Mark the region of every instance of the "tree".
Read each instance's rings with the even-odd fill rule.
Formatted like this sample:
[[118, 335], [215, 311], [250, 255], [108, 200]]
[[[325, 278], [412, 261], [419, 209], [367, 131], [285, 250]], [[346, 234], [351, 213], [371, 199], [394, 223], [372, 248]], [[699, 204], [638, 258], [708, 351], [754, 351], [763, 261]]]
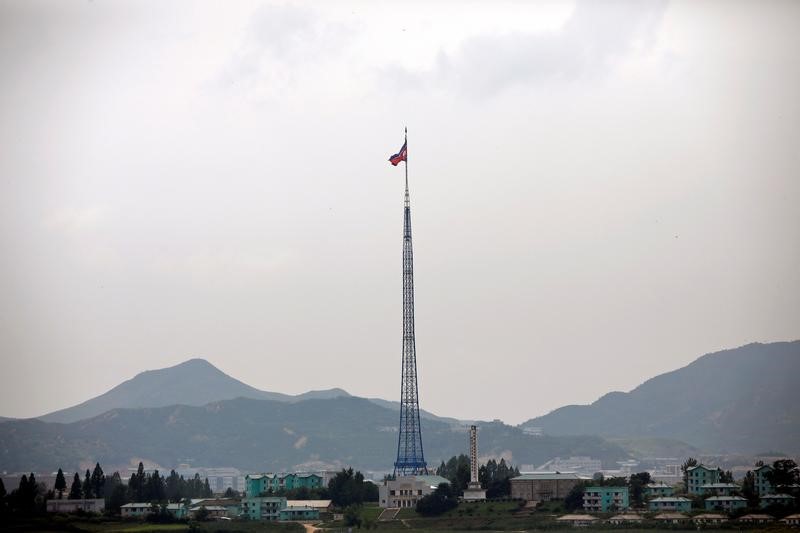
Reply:
[[71, 486], [69, 495], [69, 499], [81, 499], [82, 493], [82, 488], [80, 478], [77, 472], [74, 475], [73, 481]]
[[205, 506], [201, 506], [199, 510], [196, 511], [194, 516], [196, 520], [200, 521], [204, 521], [208, 520], [209, 516], [209, 512], [206, 508]]
[[796, 462], [790, 459], [781, 459], [775, 461], [772, 466], [772, 470], [765, 473], [764, 477], [776, 490], [796, 484], [800, 481], [800, 471]]
[[129, 502], [127, 496], [128, 492], [125, 486], [121, 484], [114, 484], [108, 497], [107, 502], [107, 507], [111, 513], [118, 515], [120, 514], [121, 506]]
[[755, 488], [756, 482], [754, 473], [748, 470], [742, 482], [741, 495], [748, 500], [748, 507], [756, 507], [758, 503], [758, 495]]
[[98, 461], [91, 476], [91, 484], [92, 490], [94, 497], [98, 498], [102, 497], [104, 493], [103, 490], [106, 480], [103, 471]]
[[180, 502], [183, 498], [183, 485], [185, 485], [183, 478], [178, 476], [178, 475], [173, 468], [170, 473], [165, 482], [165, 494], [167, 499], [171, 502]]
[[90, 471], [87, 468], [85, 475], [85, 477], [82, 488], [83, 496], [84, 498], [88, 499], [93, 497], [93, 494]]
[[564, 499], [564, 506], [567, 511], [573, 511], [583, 506], [583, 496], [587, 485], [584, 481], [576, 484], [569, 492]]
[[66, 481], [63, 472], [59, 467], [54, 485], [55, 490], [58, 494], [58, 498], [62, 500], [63, 493], [66, 489]]
[[153, 501], [161, 501], [165, 499], [165, 484], [163, 479], [157, 470], [155, 470], [152, 475], [148, 476], [146, 483], [146, 500]]
[[693, 467], [698, 465], [698, 461], [696, 459], [689, 457], [681, 466], [681, 471], [683, 475], [684, 490], [688, 492], [688, 472], [689, 468]]
[[441, 483], [434, 492], [423, 497], [418, 500], [416, 507], [417, 512], [425, 516], [436, 516], [444, 513], [458, 506], [457, 492], [447, 483]]
[[353, 504], [346, 507], [343, 514], [344, 514], [343, 518], [346, 526], [350, 527], [355, 526], [360, 529], [362, 522], [360, 514], [360, 505]]
[[719, 471], [719, 477], [720, 483], [732, 483], [734, 482], [734, 478], [732, 473], [730, 470], [726, 471], [721, 470], [723, 469], [718, 469]]
[[328, 486], [328, 490], [330, 498], [337, 507], [343, 508], [355, 504], [360, 504], [366, 501], [377, 501], [377, 487], [373, 484], [364, 480], [363, 474], [359, 471], [354, 472], [352, 468], [350, 468], [337, 473], [330, 481]]
[[[224, 497], [227, 498], [236, 498], [240, 496], [240, 494], [231, 487], [228, 487], [224, 493]], [[299, 499], [301, 498], [296, 498]]]
[[204, 483], [202, 496], [206, 498], [209, 498], [213, 496], [213, 492], [209, 485], [208, 478], [205, 478], [205, 482]]
[[630, 475], [629, 485], [631, 505], [635, 507], [640, 507], [643, 503], [643, 497], [644, 489], [651, 481], [651, 476], [649, 472], [641, 472]]

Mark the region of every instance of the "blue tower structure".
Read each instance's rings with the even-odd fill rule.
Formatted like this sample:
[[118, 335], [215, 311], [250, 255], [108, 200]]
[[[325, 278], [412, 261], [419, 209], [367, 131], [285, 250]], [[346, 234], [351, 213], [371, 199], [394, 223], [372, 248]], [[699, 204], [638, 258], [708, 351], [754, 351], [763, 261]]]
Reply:
[[407, 133], [406, 142], [400, 152], [405, 163], [405, 193], [403, 247], [403, 324], [400, 417], [397, 457], [394, 467], [394, 476], [429, 474], [424, 457], [420, 419], [415, 340], [413, 258], [410, 201], [408, 182], [407, 157]]

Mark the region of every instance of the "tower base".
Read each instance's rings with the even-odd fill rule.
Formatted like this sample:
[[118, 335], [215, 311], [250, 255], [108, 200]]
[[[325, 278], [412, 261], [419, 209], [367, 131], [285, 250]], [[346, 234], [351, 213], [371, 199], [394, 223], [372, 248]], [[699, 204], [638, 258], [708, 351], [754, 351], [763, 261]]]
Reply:
[[486, 491], [482, 489], [479, 483], [470, 482], [468, 486], [464, 491], [463, 497], [464, 501], [482, 501], [486, 500]]

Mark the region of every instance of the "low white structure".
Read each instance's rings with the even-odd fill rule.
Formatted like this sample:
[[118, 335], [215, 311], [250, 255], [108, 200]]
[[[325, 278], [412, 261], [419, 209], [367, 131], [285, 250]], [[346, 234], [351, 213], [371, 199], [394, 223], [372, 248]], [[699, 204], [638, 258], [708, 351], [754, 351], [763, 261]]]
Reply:
[[379, 498], [380, 506], [386, 508], [400, 508], [415, 507], [419, 499], [426, 495], [433, 493], [441, 483], [450, 483], [447, 479], [443, 477], [435, 475], [420, 475], [416, 476], [402, 476], [398, 477], [394, 480], [386, 480], [383, 485], [379, 486]]
[[147, 502], [133, 502], [121, 506], [121, 516], [124, 518], [137, 518], [144, 517], [153, 512], [153, 507], [151, 503]]
[[568, 514], [555, 519], [560, 523], [568, 523], [575, 527], [589, 527], [598, 520], [598, 518], [590, 515], [580, 514]]
[[98, 499], [51, 499], [46, 501], [46, 510], [50, 513], [70, 513], [78, 511], [100, 513], [105, 509], [105, 501], [102, 497]]

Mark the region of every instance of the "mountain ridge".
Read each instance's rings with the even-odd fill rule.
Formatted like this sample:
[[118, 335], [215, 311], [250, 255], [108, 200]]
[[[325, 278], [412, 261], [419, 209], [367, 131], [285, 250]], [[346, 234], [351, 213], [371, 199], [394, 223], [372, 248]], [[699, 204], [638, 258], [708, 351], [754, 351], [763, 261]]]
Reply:
[[800, 373], [800, 341], [756, 343], [703, 355], [684, 367], [651, 378], [629, 392], [611, 391], [589, 405], [568, 405], [522, 423], [520, 427], [540, 427], [545, 433], [554, 435], [593, 434], [610, 437], [658, 437], [679, 439], [700, 448], [722, 452], [755, 452], [766, 447], [785, 448], [792, 451], [800, 451], [800, 413], [790, 407], [800, 404], [800, 394], [791, 379]]

